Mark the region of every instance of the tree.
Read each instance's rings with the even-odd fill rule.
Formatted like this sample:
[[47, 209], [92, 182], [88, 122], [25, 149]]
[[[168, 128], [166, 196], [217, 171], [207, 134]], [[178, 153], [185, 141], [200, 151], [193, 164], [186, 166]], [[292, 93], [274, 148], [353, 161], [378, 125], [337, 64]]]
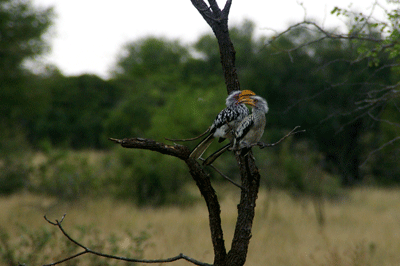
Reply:
[[[286, 30], [276, 35], [267, 42], [266, 48], [277, 48], [277, 52], [284, 54], [291, 58], [295, 58], [301, 51], [314, 55], [317, 64], [312, 64], [310, 68], [317, 77], [316, 81], [322, 85], [318, 90], [302, 96], [298, 102], [293, 104], [292, 108], [304, 110], [304, 104], [310, 107], [319, 107], [313, 112], [320, 115], [319, 120], [324, 133], [316, 137], [320, 150], [326, 154], [327, 167], [333, 164], [337, 165], [344, 185], [351, 186], [363, 182], [363, 173], [374, 174], [379, 179], [383, 177], [373, 170], [382, 167], [382, 154], [376, 153], [389, 145], [393, 145], [399, 138], [397, 134], [389, 140], [381, 133], [388, 132], [380, 130], [383, 123], [394, 128], [399, 127], [394, 115], [391, 119], [382, 119], [383, 115], [388, 115], [387, 108], [398, 105], [398, 77], [396, 73], [399, 66], [399, 37], [398, 22], [399, 16], [397, 7], [392, 10], [382, 7], [377, 1], [372, 4], [371, 14], [366, 14], [336, 7], [331, 14], [346, 17], [349, 26], [348, 33], [344, 34], [325, 29], [317, 23], [309, 20], [305, 20], [291, 26]], [[300, 32], [306, 33], [307, 38], [300, 39], [288, 47], [283, 47], [278, 44], [286, 40], [291, 35]], [[373, 11], [380, 8], [386, 13], [386, 22], [373, 17]], [[328, 45], [332, 47], [341, 47], [340, 49], [320, 50]], [[332, 95], [329, 101], [327, 95]], [[391, 109], [390, 114], [396, 109]], [[366, 167], [360, 169], [361, 165]]]
[[184, 64], [189, 58], [188, 50], [177, 41], [170, 41], [162, 38], [150, 37], [146, 37], [137, 41], [131, 42], [125, 45], [118, 59], [111, 82], [120, 89], [122, 96], [117, 100], [116, 107], [111, 112], [110, 116], [104, 121], [105, 130], [105, 134], [112, 135], [117, 137], [129, 135], [143, 136], [151, 127], [151, 122], [153, 114], [160, 108], [164, 106], [166, 102], [182, 85]]
[[18, 77], [21, 73], [24, 60], [31, 58], [46, 51], [48, 47], [43, 35], [52, 24], [53, 12], [52, 8], [45, 9], [33, 8], [31, 1], [15, 0], [2, 0], [0, 3], [0, 31], [2, 31], [0, 49], [0, 79]]
[[[361, 82], [366, 89], [364, 98], [358, 101], [357, 106], [353, 111], [368, 118], [376, 124], [373, 140], [374, 144], [361, 165], [365, 169], [372, 168], [375, 175], [382, 177], [376, 180], [382, 184], [390, 184], [394, 182], [399, 183], [400, 181], [399, 175], [400, 169], [397, 164], [400, 147], [398, 140], [400, 140], [399, 132], [400, 124], [398, 123], [399, 111], [399, 78], [398, 71], [400, 64], [400, 34], [399, 23], [400, 15], [398, 1], [392, 1], [388, 0], [385, 6], [381, 5], [377, 1], [373, 3], [371, 13], [367, 14], [337, 7], [331, 13], [335, 15], [344, 17], [348, 19], [351, 26], [348, 34], [337, 36], [337, 38], [348, 39], [357, 47], [357, 53], [352, 62], [367, 64], [369, 68], [371, 77], [364, 78]], [[373, 11], [380, 10], [385, 16], [384, 20], [376, 18]], [[384, 81], [374, 82], [374, 77], [385, 77]]]
[[2, 0], [0, 3], [0, 31], [1, 35], [0, 48], [0, 113], [2, 114], [0, 120], [0, 131], [2, 135], [9, 131], [13, 131], [15, 136], [23, 134], [26, 124], [26, 120], [43, 110], [41, 107], [46, 105], [46, 97], [43, 97], [43, 90], [33, 86], [32, 82], [33, 78], [24, 68], [23, 64], [25, 61], [43, 53], [48, 50], [48, 45], [44, 35], [52, 24], [53, 14], [52, 8], [45, 9], [35, 8], [30, 1], [18, 0]]
[[[247, 156], [236, 155], [237, 164], [240, 169], [241, 179], [241, 195], [240, 202], [238, 206], [238, 216], [234, 234], [230, 251], [226, 252], [225, 242], [221, 225], [220, 208], [218, 198], [207, 174], [196, 160], [189, 157], [190, 150], [187, 146], [175, 144], [171, 145], [144, 138], [132, 138], [128, 139], [110, 139], [126, 148], [143, 149], [157, 152], [163, 154], [173, 156], [183, 161], [188, 168], [190, 173], [206, 203], [209, 213], [209, 219], [212, 243], [214, 248], [214, 260], [213, 265], [228, 265], [232, 266], [245, 264], [248, 247], [251, 236], [252, 225], [254, 216], [257, 196], [260, 183], [260, 175], [254, 159], [251, 153]], [[227, 0], [223, 9], [220, 9], [215, 0], [209, 0], [209, 6], [202, 0], [191, 0], [192, 3], [212, 29], [218, 41], [223, 73], [227, 90], [228, 93], [234, 90], [239, 90], [240, 86], [235, 65], [235, 51], [229, 35], [228, 24], [228, 17], [232, 1]], [[47, 221], [56, 226], [75, 244], [83, 248], [84, 251], [74, 256], [52, 264], [54, 265], [84, 254], [90, 253], [110, 258], [114, 258], [134, 262], [154, 263], [169, 262], [180, 259], [184, 259], [196, 265], [210, 265], [190, 258], [182, 254], [168, 259], [158, 260], [137, 260], [124, 258], [120, 258], [92, 251], [69, 237], [61, 225], [62, 220], [54, 222]]]
[[53, 144], [62, 145], [78, 149], [87, 147], [92, 148], [103, 148], [105, 143], [101, 141], [102, 133], [104, 130], [104, 123], [107, 119], [111, 110], [115, 106], [120, 94], [118, 88], [109, 82], [103, 80], [97, 76], [85, 74], [80, 76], [66, 77], [59, 75], [55, 75], [43, 79], [41, 87], [47, 90], [47, 106], [40, 116], [36, 117], [30, 121], [30, 140], [36, 144], [44, 140], [49, 141]]

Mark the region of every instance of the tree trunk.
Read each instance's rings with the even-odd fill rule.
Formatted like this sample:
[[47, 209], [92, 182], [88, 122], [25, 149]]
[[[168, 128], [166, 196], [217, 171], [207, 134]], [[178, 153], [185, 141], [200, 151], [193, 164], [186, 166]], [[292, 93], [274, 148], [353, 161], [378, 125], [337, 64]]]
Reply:
[[[242, 190], [240, 202], [238, 206], [238, 216], [235, 231], [230, 250], [226, 256], [215, 257], [214, 265], [239, 266], [244, 265], [247, 256], [248, 246], [250, 241], [256, 203], [260, 181], [260, 175], [251, 152], [246, 157], [236, 156], [237, 162], [240, 169], [242, 185]], [[235, 50], [229, 35], [228, 22], [228, 17], [232, 1], [227, 0], [225, 7], [221, 10], [215, 0], [209, 0], [210, 7], [202, 0], [191, 0], [194, 5], [212, 29], [218, 41], [223, 72], [228, 93], [234, 90], [240, 90], [240, 85], [237, 74], [235, 63]]]

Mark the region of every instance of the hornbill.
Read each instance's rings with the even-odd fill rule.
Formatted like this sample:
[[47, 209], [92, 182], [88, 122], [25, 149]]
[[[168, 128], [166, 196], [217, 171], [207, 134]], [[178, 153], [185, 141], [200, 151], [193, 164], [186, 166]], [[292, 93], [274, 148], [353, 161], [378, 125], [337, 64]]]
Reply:
[[253, 96], [256, 94], [249, 90], [245, 90], [241, 91], [237, 90], [230, 93], [226, 99], [226, 103], [227, 107], [220, 112], [216, 117], [212, 125], [208, 129], [209, 133], [193, 150], [190, 155], [191, 158], [200, 158], [205, 151], [209, 146], [215, 138], [219, 138], [219, 142], [221, 142], [227, 138], [230, 140], [233, 138], [232, 131], [236, 129], [237, 125], [250, 113], [248, 109], [242, 101], [246, 100], [249, 96]]
[[230, 148], [235, 151], [240, 151], [240, 155], [246, 155], [250, 150], [253, 144], [257, 143], [261, 138], [264, 132], [264, 128], [266, 123], [266, 119], [265, 114], [269, 111], [268, 105], [265, 99], [259, 96], [251, 96], [242, 100], [242, 102], [252, 106], [252, 113], [244, 118], [238, 125], [234, 133], [233, 143], [231, 143], [223, 147], [208, 157], [203, 163], [204, 165], [208, 165], [215, 161], [223, 152]]

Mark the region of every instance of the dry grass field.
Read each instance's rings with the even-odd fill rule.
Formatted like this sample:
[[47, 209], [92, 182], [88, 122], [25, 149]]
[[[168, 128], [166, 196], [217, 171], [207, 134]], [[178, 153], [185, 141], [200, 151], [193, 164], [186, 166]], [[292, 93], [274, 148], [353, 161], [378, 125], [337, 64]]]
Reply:
[[[326, 225], [322, 227], [318, 226], [313, 205], [309, 200], [294, 200], [282, 191], [260, 192], [250, 245], [246, 265], [291, 265], [295, 266], [316, 265], [375, 265], [379, 266], [400, 265], [400, 190], [396, 189], [389, 190], [365, 188], [351, 191], [341, 201], [325, 202]], [[196, 205], [187, 208], [167, 207], [158, 209], [146, 208], [140, 209], [126, 203], [117, 202], [109, 199], [81, 200], [72, 204], [59, 204], [52, 199], [26, 194], [20, 194], [7, 197], [0, 198], [0, 226], [15, 238], [21, 237], [16, 234], [16, 221], [32, 230], [43, 227], [50, 227], [43, 218], [44, 213], [48, 215], [49, 219], [60, 219], [63, 214], [68, 213], [63, 223], [65, 230], [72, 232], [77, 225], [94, 227], [103, 235], [116, 234], [123, 235], [127, 231], [135, 234], [145, 230], [150, 236], [144, 247], [143, 257], [148, 259], [165, 258], [183, 253], [198, 260], [212, 263], [212, 247], [209, 235], [207, 210], [201, 199]], [[236, 187], [229, 186], [216, 189], [221, 199], [222, 217], [225, 241], [228, 251], [233, 233], [239, 193]], [[63, 251], [58, 250], [56, 244], [48, 247], [55, 258], [61, 258]], [[183, 260], [168, 265], [191, 265]], [[123, 241], [119, 245], [123, 248], [128, 245]], [[56, 237], [62, 233], [57, 231]]]

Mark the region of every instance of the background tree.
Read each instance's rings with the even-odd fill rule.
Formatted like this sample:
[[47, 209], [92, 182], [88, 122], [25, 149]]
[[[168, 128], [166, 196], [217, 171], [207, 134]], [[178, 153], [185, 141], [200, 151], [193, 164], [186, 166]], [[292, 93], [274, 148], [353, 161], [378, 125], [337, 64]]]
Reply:
[[23, 162], [14, 160], [13, 156], [25, 154], [29, 143], [26, 139], [28, 121], [43, 112], [47, 104], [46, 92], [33, 86], [35, 77], [24, 68], [24, 62], [46, 51], [48, 47], [44, 35], [52, 24], [53, 14], [52, 8], [42, 9], [33, 7], [30, 1], [8, 0], [0, 0], [0, 7], [0, 123], [0, 159], [2, 163], [0, 170], [1, 186], [0, 193], [11, 193], [26, 186], [28, 167]]
[[[8, 0], [2, 0], [0, 3], [0, 30], [1, 34], [0, 53], [0, 89], [1, 123], [7, 125], [7, 127], [2, 126], [3, 129], [11, 126], [11, 124], [17, 127], [23, 125], [24, 119], [41, 108], [35, 108], [42, 104], [40, 100], [42, 93], [31, 88], [26, 82], [27, 71], [22, 67], [25, 60], [30, 59], [47, 51], [48, 46], [44, 35], [52, 24], [53, 12], [52, 8], [42, 9], [33, 7], [30, 1]], [[35, 97], [35, 101], [30, 97]]]
[[53, 76], [52, 76], [42, 83], [48, 92], [47, 108], [38, 118], [32, 121], [32, 125], [30, 138], [32, 142], [37, 143], [41, 141], [47, 140], [54, 144], [61, 146], [77, 149], [86, 148], [100, 148], [104, 146], [104, 142], [100, 141], [104, 131], [103, 124], [114, 107], [119, 95], [118, 89], [109, 82], [103, 80], [98, 77], [90, 75], [83, 75], [75, 77], [65, 77], [61, 75]]
[[[311, 21], [304, 21], [290, 27], [267, 42], [267, 50], [276, 48], [277, 52], [296, 60], [298, 53], [309, 54], [315, 60], [310, 69], [314, 69], [313, 75], [318, 77], [315, 81], [321, 86], [312, 86], [317, 89], [309, 94], [302, 96], [298, 102], [293, 105], [294, 109], [302, 110], [319, 105], [314, 114], [319, 114], [318, 124], [320, 129], [326, 128], [315, 136], [320, 150], [326, 154], [326, 167], [331, 171], [337, 169], [337, 173], [342, 176], [342, 184], [350, 186], [362, 182], [364, 174], [372, 174], [371, 170], [378, 166], [373, 160], [385, 155], [371, 152], [371, 147], [381, 150], [376, 144], [386, 145], [376, 139], [385, 138], [380, 130], [381, 124], [389, 122], [379, 118], [389, 105], [396, 105], [397, 97], [397, 89], [396, 70], [398, 66], [397, 52], [398, 48], [397, 9], [386, 10], [387, 20], [383, 22], [374, 18], [372, 14], [365, 14], [339, 8], [335, 8], [331, 13], [341, 16], [345, 16], [349, 22], [349, 31], [345, 34], [340, 34], [334, 31], [324, 29], [316, 23]], [[301, 32], [308, 38], [300, 38], [287, 47], [280, 47], [279, 44], [294, 34]], [[385, 143], [393, 144], [398, 138], [396, 137]], [[387, 177], [376, 176], [379, 183]], [[381, 6], [376, 1], [372, 10]], [[392, 126], [396, 125], [395, 120], [391, 119]], [[360, 169], [360, 165], [366, 166]], [[332, 48], [327, 49], [328, 45]]]

